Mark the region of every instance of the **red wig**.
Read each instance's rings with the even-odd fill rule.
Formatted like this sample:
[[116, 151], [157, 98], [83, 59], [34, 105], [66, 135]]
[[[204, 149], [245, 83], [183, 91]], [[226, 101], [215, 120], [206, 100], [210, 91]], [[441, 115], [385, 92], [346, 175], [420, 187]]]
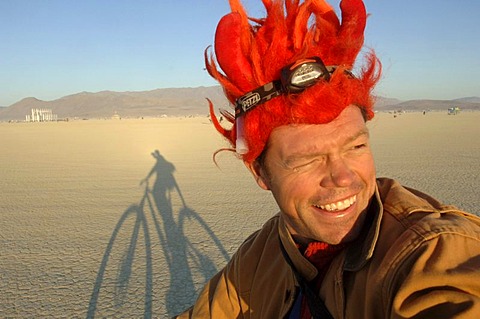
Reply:
[[[298, 0], [262, 0], [268, 15], [262, 19], [249, 18], [240, 0], [229, 0], [232, 12], [221, 19], [217, 27], [215, 38], [215, 60], [213, 54], [207, 49], [205, 53], [206, 67], [210, 75], [220, 83], [229, 101], [234, 105], [236, 100], [248, 92], [280, 78], [280, 72], [282, 68], [298, 60], [314, 56], [320, 57], [325, 65], [337, 67], [329, 81], [321, 81], [299, 94], [280, 95], [256, 107], [244, 114], [244, 136], [249, 151], [241, 156], [245, 162], [252, 162], [261, 154], [273, 129], [279, 126], [291, 124], [319, 124], [331, 122], [349, 105], [354, 104], [363, 109], [368, 119], [373, 118], [373, 100], [372, 91], [380, 76], [381, 65], [372, 50], [366, 56], [366, 64], [355, 78], [344, 71], [353, 69], [355, 60], [363, 45], [364, 33], [367, 15], [362, 0], [342, 0], [340, 4], [342, 15], [341, 23], [331, 6], [324, 0], [306, 0], [302, 3]], [[209, 100], [211, 117], [215, 127], [231, 144], [235, 149], [236, 133], [236, 123], [233, 115], [224, 109], [220, 112], [234, 125], [228, 129], [221, 126], [215, 114], [212, 104]]]

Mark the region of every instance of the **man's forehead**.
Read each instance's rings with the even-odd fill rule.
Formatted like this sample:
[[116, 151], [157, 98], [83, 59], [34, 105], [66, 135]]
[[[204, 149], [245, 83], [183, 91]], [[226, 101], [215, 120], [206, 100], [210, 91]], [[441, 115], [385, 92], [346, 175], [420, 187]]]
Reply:
[[327, 152], [331, 147], [340, 146], [354, 142], [360, 138], [369, 138], [369, 131], [367, 126], [359, 127], [357, 130], [345, 131], [339, 131], [338, 134], [332, 134], [329, 137], [313, 134], [302, 139], [298, 138], [297, 140], [291, 140], [291, 143], [287, 144], [280, 141], [279, 145], [282, 153], [290, 154], [290, 156], [301, 156], [305, 154]]
[[[329, 123], [311, 124], [289, 124], [280, 126], [273, 129], [270, 136], [276, 137], [295, 138], [304, 135], [303, 138], [313, 134], [333, 138], [337, 136], [357, 134], [355, 133], [366, 128], [365, 121], [360, 109], [356, 106], [352, 105], [343, 110], [338, 116]], [[302, 142], [298, 139], [298, 143]]]
[[347, 144], [353, 142], [359, 138], [369, 138], [369, 131], [363, 119], [344, 122], [340, 125], [310, 124], [290, 125], [277, 128], [273, 131], [269, 140], [268, 148], [275, 149], [279, 156], [284, 157], [295, 157], [308, 156], [308, 154], [316, 154], [327, 153], [329, 148]]

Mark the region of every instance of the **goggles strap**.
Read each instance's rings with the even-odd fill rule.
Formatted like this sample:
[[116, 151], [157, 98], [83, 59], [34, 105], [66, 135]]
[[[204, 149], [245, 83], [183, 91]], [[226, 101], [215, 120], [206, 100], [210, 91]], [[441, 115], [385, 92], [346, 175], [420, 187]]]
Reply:
[[273, 98], [283, 94], [297, 94], [321, 80], [328, 81], [332, 73], [336, 70], [337, 66], [325, 66], [319, 57], [315, 57], [301, 60], [291, 65], [284, 67], [281, 71], [281, 79], [272, 81], [249, 92], [237, 99], [235, 103], [235, 118], [239, 117], [253, 108], [268, 101]]
[[258, 105], [266, 102], [273, 98], [278, 96], [282, 94], [283, 90], [281, 82], [277, 80], [266, 84], [248, 93], [241, 97], [236, 101], [235, 110], [235, 117], [239, 117], [251, 109]]

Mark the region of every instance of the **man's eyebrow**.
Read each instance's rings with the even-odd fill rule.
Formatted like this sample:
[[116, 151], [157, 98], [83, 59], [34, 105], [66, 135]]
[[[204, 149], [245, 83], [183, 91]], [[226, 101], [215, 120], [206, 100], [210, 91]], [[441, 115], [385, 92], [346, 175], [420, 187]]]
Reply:
[[[290, 167], [290, 165], [296, 161], [301, 160], [306, 160], [311, 159], [325, 155], [325, 153], [323, 152], [299, 152], [290, 155], [284, 160], [284, 164], [286, 167]], [[363, 136], [369, 137], [369, 132], [368, 128], [363, 128], [356, 133], [349, 137], [345, 139], [345, 144], [348, 144]]]

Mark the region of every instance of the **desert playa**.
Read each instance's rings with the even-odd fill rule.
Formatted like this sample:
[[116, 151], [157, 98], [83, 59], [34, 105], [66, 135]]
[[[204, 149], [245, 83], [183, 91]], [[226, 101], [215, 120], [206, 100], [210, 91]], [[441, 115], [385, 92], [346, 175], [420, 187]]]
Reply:
[[[230, 152], [222, 152], [217, 157], [218, 167], [212, 162], [212, 154], [218, 149], [226, 146], [206, 117], [75, 121], [42, 123], [0, 123], [0, 318], [164, 318], [175, 315], [192, 303], [202, 284], [224, 265], [242, 241], [278, 210], [269, 193], [259, 189], [240, 161]], [[444, 112], [431, 112], [424, 115], [420, 113], [407, 113], [396, 117], [387, 113], [379, 113], [369, 125], [377, 167], [377, 175], [396, 178], [405, 185], [417, 188], [441, 200], [478, 214], [480, 181], [480, 112], [464, 112], [451, 117]]]

